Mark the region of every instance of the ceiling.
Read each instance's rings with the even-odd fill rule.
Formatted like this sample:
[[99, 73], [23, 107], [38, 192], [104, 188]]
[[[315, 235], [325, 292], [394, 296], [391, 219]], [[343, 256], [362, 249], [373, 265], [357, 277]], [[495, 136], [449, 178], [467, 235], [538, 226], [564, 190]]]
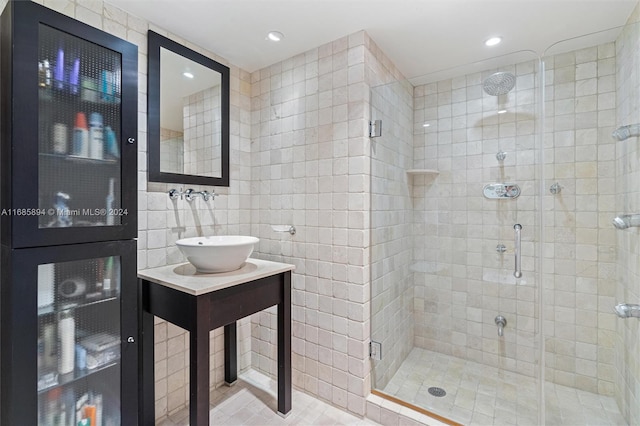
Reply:
[[[552, 44], [562, 40], [624, 25], [638, 0], [327, 0], [106, 0], [106, 1], [215, 53], [249, 72], [257, 70], [360, 30], [364, 29], [407, 78], [415, 78], [437, 71], [521, 50], [532, 50], [541, 55]], [[588, 38], [589, 45], [614, 39], [618, 32], [610, 30], [601, 37]], [[286, 37], [278, 43], [266, 41], [266, 34], [273, 29], [282, 32]], [[488, 49], [483, 41], [496, 34], [505, 38], [500, 45]]]

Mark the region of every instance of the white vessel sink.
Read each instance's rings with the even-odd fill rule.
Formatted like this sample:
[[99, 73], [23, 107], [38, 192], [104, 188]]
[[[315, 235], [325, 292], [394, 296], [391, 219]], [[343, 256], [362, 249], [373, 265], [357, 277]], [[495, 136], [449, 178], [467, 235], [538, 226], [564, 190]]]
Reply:
[[255, 245], [259, 240], [258, 238], [249, 236], [230, 236], [221, 236], [199, 237], [187, 238], [176, 241], [176, 244], [188, 260], [196, 269], [199, 273], [217, 273], [233, 271], [242, 267], [246, 260], [251, 254]]

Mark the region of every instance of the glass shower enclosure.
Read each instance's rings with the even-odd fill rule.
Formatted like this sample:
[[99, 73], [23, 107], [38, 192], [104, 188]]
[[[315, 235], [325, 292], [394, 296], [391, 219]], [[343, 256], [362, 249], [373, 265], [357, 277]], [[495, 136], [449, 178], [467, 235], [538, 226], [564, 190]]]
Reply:
[[[629, 317], [640, 300], [638, 273], [638, 230], [633, 215], [640, 210], [638, 145], [640, 97], [640, 32], [636, 23], [556, 44], [541, 55], [527, 50], [417, 78], [374, 87], [371, 92], [371, 120], [382, 120], [383, 135], [371, 139], [371, 305], [372, 387], [376, 393], [396, 398], [420, 410], [462, 424], [638, 424], [640, 408], [634, 389], [638, 387], [638, 319]], [[617, 216], [620, 226], [611, 224]]]

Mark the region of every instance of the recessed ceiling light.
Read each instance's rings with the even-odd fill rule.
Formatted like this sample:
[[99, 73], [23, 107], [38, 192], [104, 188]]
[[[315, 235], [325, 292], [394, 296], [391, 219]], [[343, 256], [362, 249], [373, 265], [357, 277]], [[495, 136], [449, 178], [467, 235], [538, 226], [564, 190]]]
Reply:
[[272, 31], [268, 33], [267, 38], [268, 40], [272, 41], [277, 42], [283, 39], [285, 37], [284, 36], [281, 32], [277, 31]]
[[502, 110], [497, 111], [498, 114], [502, 114], [507, 113], [507, 110], [504, 109]]
[[500, 37], [491, 37], [485, 41], [485, 45], [490, 47], [499, 44], [502, 40], [502, 38]]
[[430, 124], [428, 123], [424, 123], [422, 126], [426, 128], [426, 127], [430, 127]]
[[187, 78], [192, 79], [194, 78], [194, 75], [192, 73], [188, 72], [183, 72], [183, 76]]

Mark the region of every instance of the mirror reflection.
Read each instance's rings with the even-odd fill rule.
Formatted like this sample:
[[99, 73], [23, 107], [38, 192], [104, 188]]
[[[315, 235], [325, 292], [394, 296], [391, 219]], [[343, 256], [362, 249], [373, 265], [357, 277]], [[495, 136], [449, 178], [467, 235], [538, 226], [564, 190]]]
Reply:
[[222, 177], [221, 120], [221, 74], [200, 64], [161, 47], [160, 53], [160, 172], [217, 177]]

